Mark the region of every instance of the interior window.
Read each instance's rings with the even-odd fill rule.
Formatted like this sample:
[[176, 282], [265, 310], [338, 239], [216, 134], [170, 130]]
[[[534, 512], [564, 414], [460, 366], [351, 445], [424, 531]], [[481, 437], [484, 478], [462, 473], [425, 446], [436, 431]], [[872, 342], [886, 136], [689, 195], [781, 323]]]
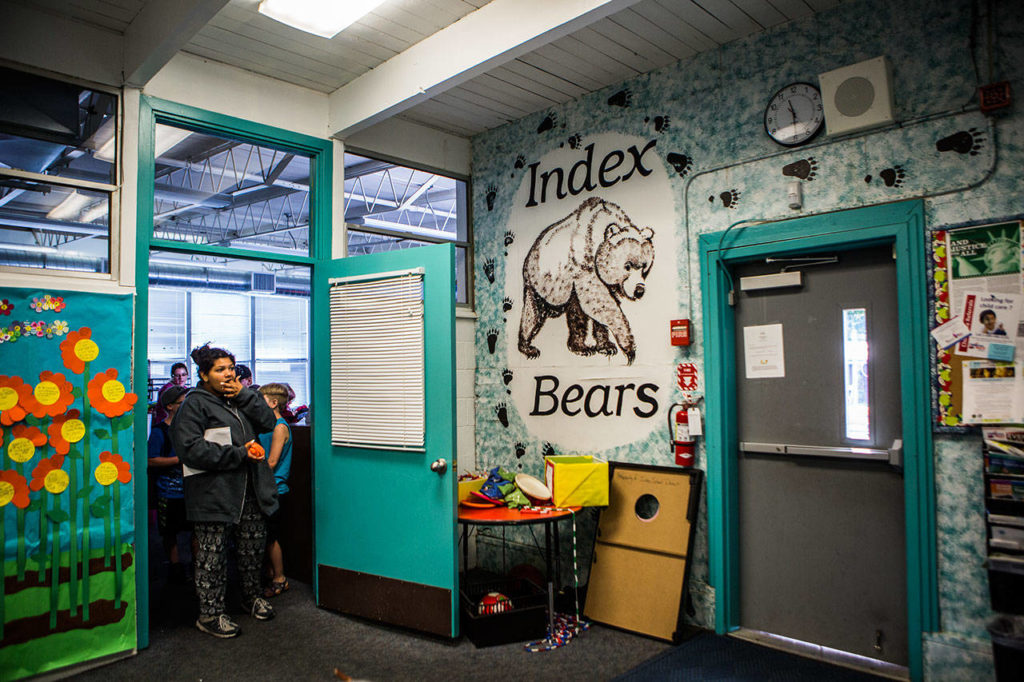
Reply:
[[0, 265], [98, 273], [110, 273], [111, 204], [116, 190], [117, 132], [118, 96], [85, 87], [0, 67], [0, 257]]
[[170, 367], [175, 362], [189, 363], [191, 386], [196, 384], [195, 369], [188, 357], [190, 350], [204, 343], [226, 348], [236, 356], [236, 363], [245, 364], [252, 370], [255, 384], [276, 382], [289, 384], [296, 393], [293, 405], [309, 404], [309, 314], [310, 268], [304, 265], [285, 265], [199, 254], [152, 251], [150, 259], [149, 370], [152, 387], [158, 388], [169, 379]]
[[454, 243], [456, 251], [456, 303], [471, 305], [472, 242], [468, 222], [467, 183], [463, 180], [350, 153], [345, 153], [345, 215], [349, 256], [383, 252], [437, 243]]
[[213, 245], [265, 252], [310, 256], [310, 158], [295, 153], [157, 123], [155, 132], [154, 238], [198, 245]]

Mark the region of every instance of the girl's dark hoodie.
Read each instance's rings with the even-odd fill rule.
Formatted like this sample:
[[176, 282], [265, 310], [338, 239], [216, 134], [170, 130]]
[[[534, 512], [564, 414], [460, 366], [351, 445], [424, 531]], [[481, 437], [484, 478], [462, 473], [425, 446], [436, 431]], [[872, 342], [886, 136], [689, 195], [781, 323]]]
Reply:
[[[266, 460], [256, 461], [248, 459], [245, 445], [259, 434], [273, 430], [277, 420], [274, 413], [258, 393], [245, 387], [231, 399], [212, 393], [201, 386], [190, 391], [175, 416], [169, 430], [174, 449], [184, 466], [184, 487], [187, 518], [191, 521], [239, 523], [246, 489], [246, 478], [250, 477], [261, 509], [267, 516], [278, 508], [274, 476]], [[206, 437], [208, 430], [229, 427], [231, 444], [227, 445], [210, 442]]]

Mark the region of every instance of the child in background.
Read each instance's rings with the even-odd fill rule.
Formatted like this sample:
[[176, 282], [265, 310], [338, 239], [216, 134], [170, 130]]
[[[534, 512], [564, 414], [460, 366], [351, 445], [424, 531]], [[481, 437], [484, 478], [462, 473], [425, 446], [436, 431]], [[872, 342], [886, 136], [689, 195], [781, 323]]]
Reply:
[[260, 435], [259, 439], [267, 454], [267, 461], [274, 474], [277, 487], [279, 509], [267, 520], [267, 557], [271, 573], [271, 581], [263, 595], [268, 598], [281, 594], [290, 587], [284, 574], [282, 550], [279, 541], [283, 516], [289, 490], [287, 481], [290, 470], [292, 445], [291, 431], [287, 421], [282, 415], [282, 409], [286, 407], [289, 397], [288, 387], [279, 383], [270, 383], [260, 387], [259, 391], [270, 408], [274, 411], [277, 421], [272, 432]]
[[183, 485], [183, 475], [180, 461], [173, 449], [168, 433], [169, 426], [189, 389], [179, 385], [172, 385], [160, 394], [159, 403], [166, 415], [163, 421], [154, 423], [148, 441], [148, 466], [156, 472], [158, 529], [169, 565], [169, 581], [185, 583], [185, 570], [180, 560], [177, 542], [177, 533], [191, 530], [191, 525], [186, 518]]

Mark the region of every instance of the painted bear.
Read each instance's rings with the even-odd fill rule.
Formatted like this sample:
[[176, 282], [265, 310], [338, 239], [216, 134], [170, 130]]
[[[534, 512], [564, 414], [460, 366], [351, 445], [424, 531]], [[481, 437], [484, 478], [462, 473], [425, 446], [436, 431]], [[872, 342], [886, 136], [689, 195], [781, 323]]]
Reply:
[[612, 356], [620, 347], [630, 365], [636, 356], [635, 342], [629, 323], [621, 309], [621, 299], [637, 300], [643, 296], [647, 277], [654, 262], [653, 230], [649, 226], [639, 230], [619, 205], [592, 196], [584, 201], [573, 213], [544, 229], [529, 250], [523, 265], [524, 297], [518, 344], [519, 350], [528, 357], [535, 359], [541, 352], [531, 343], [547, 319], [565, 314], [568, 328], [568, 349], [576, 354], [588, 356], [598, 353]]

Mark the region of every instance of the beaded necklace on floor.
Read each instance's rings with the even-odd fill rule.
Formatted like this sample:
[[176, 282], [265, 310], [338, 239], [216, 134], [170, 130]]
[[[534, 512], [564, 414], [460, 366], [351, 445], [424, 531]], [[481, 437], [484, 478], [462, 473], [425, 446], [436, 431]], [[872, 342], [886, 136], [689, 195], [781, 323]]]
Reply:
[[537, 641], [524, 645], [525, 650], [531, 652], [549, 651], [565, 645], [582, 632], [588, 630], [590, 625], [587, 621], [581, 620], [578, 595], [579, 581], [577, 553], [577, 535], [575, 511], [568, 509], [554, 509], [550, 511], [569, 511], [572, 519], [572, 541], [575, 614], [569, 614], [555, 613], [553, 626], [549, 625], [548, 632], [545, 639]]

